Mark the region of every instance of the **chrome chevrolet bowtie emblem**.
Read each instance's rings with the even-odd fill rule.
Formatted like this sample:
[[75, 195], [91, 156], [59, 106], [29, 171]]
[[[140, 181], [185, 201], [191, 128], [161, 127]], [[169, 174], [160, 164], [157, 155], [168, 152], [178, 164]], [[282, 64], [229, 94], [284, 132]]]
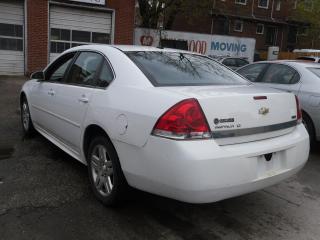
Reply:
[[259, 114], [263, 115], [267, 115], [269, 112], [269, 108], [263, 107], [259, 109]]

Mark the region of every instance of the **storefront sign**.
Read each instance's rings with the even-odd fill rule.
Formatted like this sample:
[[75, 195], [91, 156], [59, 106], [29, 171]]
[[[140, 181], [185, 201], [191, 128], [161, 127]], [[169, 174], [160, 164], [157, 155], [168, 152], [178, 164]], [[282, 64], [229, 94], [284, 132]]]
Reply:
[[[162, 31], [161, 33], [162, 39], [174, 40], [181, 41], [185, 41], [187, 45], [189, 51], [195, 52], [206, 55], [225, 56], [234, 56], [246, 58], [251, 62], [253, 60], [256, 40], [252, 38], [235, 37], [229, 36], [220, 35], [200, 34], [187, 32], [169, 31]], [[135, 44], [139, 45], [152, 46], [159, 46], [159, 40], [160, 32], [154, 29], [136, 28], [135, 31]]]
[[92, 4], [101, 5], [105, 5], [105, 0], [71, 0], [69, 1], [80, 2]]

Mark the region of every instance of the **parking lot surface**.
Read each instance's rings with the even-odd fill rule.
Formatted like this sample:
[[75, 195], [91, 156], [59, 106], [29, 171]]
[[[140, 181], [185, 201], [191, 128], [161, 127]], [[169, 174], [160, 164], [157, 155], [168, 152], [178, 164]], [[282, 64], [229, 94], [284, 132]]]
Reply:
[[184, 239], [188, 240], [195, 239], [301, 239], [316, 240], [320, 239], [320, 145], [311, 153], [309, 161], [303, 170], [295, 176], [275, 186], [257, 192], [211, 204], [199, 205], [193, 205], [179, 202], [134, 190], [130, 192], [128, 199], [122, 206], [113, 209], [104, 207], [94, 198], [89, 189], [86, 167], [70, 157], [41, 136], [37, 135], [31, 139], [23, 139], [20, 124], [18, 107], [19, 103], [19, 90], [25, 79], [0, 77], [0, 239], [102, 239]]

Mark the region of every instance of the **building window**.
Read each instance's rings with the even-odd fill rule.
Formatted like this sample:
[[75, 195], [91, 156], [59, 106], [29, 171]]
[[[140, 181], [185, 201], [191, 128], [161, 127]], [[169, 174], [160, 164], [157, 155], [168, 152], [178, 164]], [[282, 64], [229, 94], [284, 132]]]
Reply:
[[277, 0], [276, 5], [276, 11], [280, 11], [281, 7], [281, 0]]
[[246, 5], [247, 4], [247, 0], [235, 0], [236, 5], [237, 4]]
[[261, 8], [266, 8], [267, 9], [269, 4], [269, 0], [258, 0], [258, 7]]
[[21, 25], [8, 24], [0, 23], [0, 50], [20, 51], [23, 51], [23, 26]]
[[304, 10], [307, 11], [312, 11], [313, 9], [313, 0], [305, 0], [304, 3]]
[[257, 24], [256, 33], [257, 34], [262, 35], [264, 32], [264, 24]]
[[50, 52], [53, 53], [60, 53], [70, 48], [70, 47], [74, 47], [82, 45], [94, 43], [99, 44], [110, 44], [111, 40], [110, 38], [110, 34], [96, 32], [84, 31], [73, 30], [65, 29], [60, 29], [52, 28], [51, 31], [50, 48]]
[[242, 32], [243, 30], [243, 21], [239, 20], [235, 20], [234, 25], [234, 31], [237, 32]]

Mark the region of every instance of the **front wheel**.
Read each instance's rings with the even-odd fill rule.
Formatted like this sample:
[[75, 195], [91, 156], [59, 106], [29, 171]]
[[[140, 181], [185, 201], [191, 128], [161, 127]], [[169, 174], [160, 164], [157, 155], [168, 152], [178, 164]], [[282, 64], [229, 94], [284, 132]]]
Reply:
[[20, 108], [21, 114], [21, 120], [22, 128], [24, 136], [30, 137], [31, 136], [35, 133], [35, 130], [32, 121], [29, 107], [28, 102], [25, 96], [24, 96], [21, 102]]
[[93, 139], [90, 144], [87, 156], [88, 172], [91, 188], [95, 196], [104, 204], [108, 206], [115, 205], [121, 201], [127, 186], [125, 178], [123, 174], [117, 154], [112, 144], [109, 139], [103, 136], [98, 136]]

